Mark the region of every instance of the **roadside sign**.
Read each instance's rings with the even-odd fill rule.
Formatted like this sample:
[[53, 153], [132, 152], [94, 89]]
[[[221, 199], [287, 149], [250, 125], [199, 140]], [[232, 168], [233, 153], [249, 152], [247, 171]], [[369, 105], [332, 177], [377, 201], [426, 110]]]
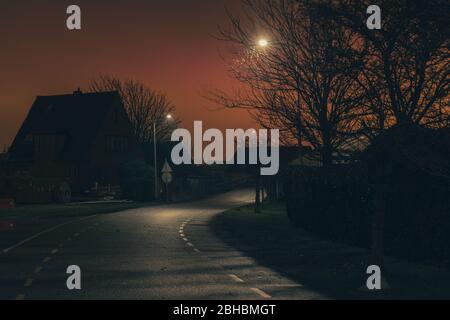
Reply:
[[162, 178], [162, 180], [165, 184], [169, 184], [172, 180], [172, 174], [170, 173], [162, 173], [161, 180]]
[[166, 185], [170, 183], [172, 180], [173, 179], [172, 174], [173, 171], [167, 161], [168, 160], [166, 160], [161, 171], [162, 173], [161, 179]]
[[165, 162], [161, 171], [163, 173], [172, 173], [173, 171], [167, 161], [166, 159]]

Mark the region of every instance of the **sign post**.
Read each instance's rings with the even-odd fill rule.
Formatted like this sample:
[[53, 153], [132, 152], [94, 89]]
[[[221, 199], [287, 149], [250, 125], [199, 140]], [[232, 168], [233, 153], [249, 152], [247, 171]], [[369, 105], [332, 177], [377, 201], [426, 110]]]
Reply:
[[166, 159], [165, 162], [161, 171], [162, 175], [161, 178], [164, 183], [166, 187], [166, 201], [169, 202], [169, 183], [172, 182], [173, 176], [172, 178], [172, 173], [173, 171], [167, 161]]

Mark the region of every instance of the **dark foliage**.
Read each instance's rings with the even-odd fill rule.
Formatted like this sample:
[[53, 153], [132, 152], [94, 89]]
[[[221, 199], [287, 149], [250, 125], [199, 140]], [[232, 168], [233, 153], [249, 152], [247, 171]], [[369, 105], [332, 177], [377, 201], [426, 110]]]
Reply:
[[448, 136], [446, 132], [408, 126], [393, 128], [377, 139], [362, 156], [360, 161], [355, 164], [325, 169], [321, 168], [292, 168], [287, 181], [287, 209], [290, 220], [295, 225], [332, 239], [363, 247], [369, 247], [371, 239], [371, 224], [375, 206], [377, 181], [382, 181], [385, 186], [384, 193], [384, 240], [386, 253], [401, 257], [437, 262], [447, 264], [450, 258], [450, 188]]
[[125, 198], [137, 201], [148, 201], [153, 199], [154, 191], [154, 173], [153, 169], [142, 161], [135, 161], [124, 164], [120, 169], [120, 180], [122, 192]]
[[294, 225], [323, 236], [339, 241], [368, 247], [370, 240], [370, 211], [368, 207], [369, 192], [368, 185], [361, 167], [353, 166], [338, 166], [325, 170], [321, 168], [292, 168], [290, 174], [286, 175], [288, 179], [286, 185], [287, 212], [290, 219]]

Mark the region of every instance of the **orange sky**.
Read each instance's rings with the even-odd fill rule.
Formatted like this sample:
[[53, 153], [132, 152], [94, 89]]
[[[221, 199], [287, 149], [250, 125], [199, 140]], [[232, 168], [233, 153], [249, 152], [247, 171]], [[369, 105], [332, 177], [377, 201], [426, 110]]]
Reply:
[[[79, 87], [86, 90], [91, 79], [101, 74], [111, 74], [123, 78], [140, 79], [152, 88], [165, 91], [177, 107], [178, 114], [183, 120], [182, 126], [190, 128], [194, 120], [203, 120], [205, 128], [248, 128], [256, 126], [244, 110], [212, 110], [218, 108], [200, 96], [205, 87], [229, 88], [233, 85], [226, 72], [226, 68], [217, 51], [223, 44], [209, 35], [215, 33], [218, 25], [226, 25], [225, 6], [236, 9], [238, 0], [83, 0], [77, 1], [49, 0], [31, 1], [18, 0], [0, 4], [0, 146], [10, 144], [30, 107], [36, 95], [46, 95], [70, 93]], [[82, 31], [69, 31], [66, 27], [66, 6], [77, 3], [82, 9]]]

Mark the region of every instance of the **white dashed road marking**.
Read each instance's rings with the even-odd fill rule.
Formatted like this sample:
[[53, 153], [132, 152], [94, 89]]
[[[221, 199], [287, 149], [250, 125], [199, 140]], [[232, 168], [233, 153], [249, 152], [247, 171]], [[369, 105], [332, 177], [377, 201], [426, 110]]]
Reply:
[[27, 278], [24, 284], [25, 288], [26, 287], [32, 286], [31, 285], [33, 281], [33, 280], [32, 278], [28, 278], [28, 280]]
[[40, 236], [55, 230], [61, 227], [72, 223], [81, 221], [95, 217], [97, 215], [94, 215], [86, 217], [79, 219], [73, 220], [60, 224], [45, 230], [34, 235], [21, 241], [14, 245], [1, 251], [5, 254], [18, 247], [19, 247], [28, 242], [39, 237]]
[[241, 283], [245, 281], [243, 280], [237, 276], [233, 274], [229, 274], [228, 276], [236, 282], [240, 282]]
[[250, 288], [250, 290], [256, 293], [263, 298], [268, 299], [272, 298], [271, 296], [262, 290], [258, 288]]
[[42, 270], [42, 266], [37, 266], [34, 271], [34, 273], [38, 273]]
[[[194, 252], [201, 253], [201, 251], [194, 246], [188, 239], [185, 235], [184, 232], [184, 228], [187, 223], [193, 219], [191, 218], [182, 223], [179, 229], [179, 233], [181, 238], [185, 241], [188, 246], [193, 248]], [[273, 297], [269, 295], [269, 294], [258, 288], [248, 288], [252, 291], [257, 294], [261, 297], [265, 299], [269, 299]], [[228, 277], [232, 279], [235, 282], [240, 283], [244, 283], [245, 281], [236, 275], [234, 274], [228, 274]], [[210, 259], [206, 256], [201, 255], [202, 260], [208, 260]]]
[[[2, 253], [6, 253], [34, 239], [44, 234], [52, 231], [58, 228], [71, 223], [88, 219], [93, 217], [97, 215], [94, 215], [80, 219], [74, 220], [64, 223], [60, 224], [56, 226], [43, 231], [39, 233], [20, 242], [13, 246], [3, 250]], [[24, 283], [24, 287], [30, 287], [35, 279], [31, 278], [27, 278]], [[57, 246], [59, 247], [52, 250], [50, 254], [55, 254], [60, 250], [57, 250], [65, 245], [63, 241]], [[33, 270], [34, 274], [37, 274], [41, 272], [44, 266], [39, 265]], [[24, 300], [26, 295], [21, 293], [16, 295], [16, 300]], [[46, 256], [42, 261], [43, 263], [47, 263], [51, 260], [51, 256]], [[92, 229], [99, 224], [97, 223], [89, 227], [85, 230], [81, 232], [84, 232]], [[76, 233], [72, 236], [76, 237], [80, 236], [80, 233]], [[73, 237], [69, 236], [66, 241], [71, 241]]]

